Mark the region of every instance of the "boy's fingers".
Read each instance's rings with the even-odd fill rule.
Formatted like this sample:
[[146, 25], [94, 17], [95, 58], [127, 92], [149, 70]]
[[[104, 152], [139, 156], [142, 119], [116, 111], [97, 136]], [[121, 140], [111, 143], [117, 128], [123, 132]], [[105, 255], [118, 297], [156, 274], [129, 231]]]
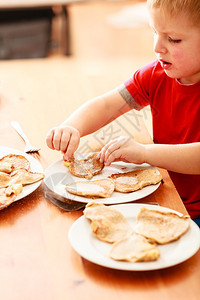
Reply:
[[99, 154], [100, 163], [101, 161], [103, 163], [105, 160], [105, 155], [107, 151], [111, 144], [112, 145], [113, 144], [115, 140], [112, 140], [104, 146], [101, 150]]
[[55, 130], [53, 138], [53, 143], [54, 149], [59, 150], [60, 150], [60, 146], [61, 138], [62, 133], [58, 130]]
[[46, 139], [46, 143], [49, 148], [53, 150], [54, 150], [53, 140], [54, 136], [54, 130], [50, 130], [47, 135]]
[[62, 135], [60, 145], [60, 149], [62, 152], [66, 152], [70, 139], [70, 133], [65, 131], [64, 131]]
[[80, 139], [79, 135], [75, 134], [73, 134], [70, 136], [70, 140], [64, 156], [64, 159], [68, 160], [71, 156], [76, 150], [78, 147]]

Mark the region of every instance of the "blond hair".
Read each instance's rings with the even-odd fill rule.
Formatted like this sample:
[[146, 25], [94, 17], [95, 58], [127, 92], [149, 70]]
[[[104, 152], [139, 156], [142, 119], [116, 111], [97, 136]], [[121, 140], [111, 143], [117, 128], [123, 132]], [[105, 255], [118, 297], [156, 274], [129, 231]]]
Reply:
[[186, 14], [194, 25], [200, 25], [200, 0], [147, 0], [147, 4], [149, 8], [159, 8], [170, 15], [171, 16], [176, 16], [180, 13], [182, 12]]

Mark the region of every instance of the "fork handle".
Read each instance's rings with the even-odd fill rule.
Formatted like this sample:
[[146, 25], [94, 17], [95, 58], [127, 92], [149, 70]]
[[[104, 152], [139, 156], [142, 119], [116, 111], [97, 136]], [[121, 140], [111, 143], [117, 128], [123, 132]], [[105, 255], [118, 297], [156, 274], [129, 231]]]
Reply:
[[21, 137], [26, 143], [29, 143], [29, 141], [26, 135], [22, 129], [19, 123], [15, 121], [12, 121], [11, 124], [13, 127]]

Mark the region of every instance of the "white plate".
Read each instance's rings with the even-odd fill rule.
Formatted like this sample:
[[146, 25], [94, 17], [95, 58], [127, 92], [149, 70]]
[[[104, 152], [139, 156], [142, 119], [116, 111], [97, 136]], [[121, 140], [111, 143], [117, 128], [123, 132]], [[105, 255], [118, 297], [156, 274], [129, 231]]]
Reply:
[[[90, 221], [83, 216], [74, 222], [69, 231], [69, 240], [74, 250], [84, 258], [96, 264], [114, 269], [134, 271], [140, 271], [161, 269], [176, 265], [188, 259], [196, 253], [200, 246], [200, 231], [196, 223], [191, 220], [190, 229], [178, 240], [165, 245], [159, 245], [158, 247], [161, 253], [160, 257], [157, 261], [151, 262], [140, 262], [132, 263], [130, 262], [116, 261], [108, 257], [108, 254], [111, 248], [110, 244], [101, 241], [95, 237], [90, 228]], [[112, 205], [112, 207], [120, 211], [127, 219], [133, 228], [136, 221], [137, 215], [142, 207], [147, 207], [151, 209], [162, 211], [169, 211], [177, 213], [179, 216], [181, 214], [173, 210], [162, 207], [156, 207], [153, 205], [135, 204], [131, 204]]]
[[[44, 181], [48, 188], [58, 195], [68, 199], [80, 202], [87, 203], [94, 199], [73, 195], [66, 191], [66, 184], [72, 183], [76, 181], [83, 181], [86, 179], [76, 177], [71, 174], [67, 167], [63, 165], [63, 161], [59, 160], [48, 167], [45, 172], [45, 177]], [[160, 183], [156, 184], [145, 187], [143, 189], [133, 192], [129, 193], [125, 193], [113, 192], [112, 196], [108, 198], [98, 198], [94, 201], [106, 204], [116, 204], [130, 202], [143, 198], [152, 193], [159, 187]], [[122, 172], [127, 172], [136, 169], [151, 167], [151, 166], [147, 164], [143, 164], [139, 166], [131, 163], [117, 162], [119, 163], [112, 163], [110, 167], [105, 167], [101, 173], [95, 176], [95, 180], [98, 179], [107, 177], [112, 174]], [[156, 172], [159, 173], [159, 172], [156, 168]]]
[[[9, 154], [15, 154], [24, 156], [30, 163], [30, 169], [28, 169], [32, 172], [36, 172], [43, 173], [43, 169], [40, 163], [34, 158], [32, 156], [18, 150], [6, 147], [1, 147], [0, 145], [0, 158], [1, 158]], [[22, 192], [16, 197], [15, 201], [19, 200], [30, 194], [38, 188], [42, 181], [38, 181], [38, 182], [28, 185], [24, 186]]]

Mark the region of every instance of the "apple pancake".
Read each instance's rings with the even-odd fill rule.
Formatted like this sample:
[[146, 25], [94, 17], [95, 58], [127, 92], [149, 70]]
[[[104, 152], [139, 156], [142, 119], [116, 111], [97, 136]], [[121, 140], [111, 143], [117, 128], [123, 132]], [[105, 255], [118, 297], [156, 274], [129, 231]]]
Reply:
[[146, 186], [159, 183], [162, 179], [162, 178], [161, 174], [158, 174], [155, 169], [151, 168], [148, 168], [144, 169], [139, 169], [132, 171], [124, 173], [116, 174], [111, 175], [110, 178], [112, 178], [115, 182], [115, 191], [123, 193], [133, 192], [137, 190], [141, 189]]
[[180, 216], [175, 213], [171, 212], [167, 212], [149, 209], [142, 207], [137, 217], [137, 221], [135, 229], [136, 233], [143, 235], [143, 236], [152, 240], [159, 244], [165, 244], [178, 239], [189, 229], [190, 223], [190, 216]]
[[134, 262], [151, 261], [157, 260], [160, 256], [160, 252], [155, 243], [151, 243], [144, 237], [138, 234], [134, 233], [132, 234], [126, 238], [114, 243], [110, 251], [109, 255], [112, 259], [122, 261]]
[[81, 159], [76, 158], [73, 156], [69, 161], [65, 162], [63, 160], [63, 164], [68, 167], [70, 172], [74, 175], [78, 177], [87, 178], [85, 179], [90, 179], [95, 175], [101, 172], [104, 166], [104, 164], [100, 162], [98, 158], [97, 157], [98, 152], [93, 152], [95, 153], [89, 154], [85, 157], [87, 158]]
[[82, 196], [84, 197], [88, 197], [93, 199], [99, 197], [106, 198], [110, 197], [114, 190], [115, 185], [113, 180], [108, 178], [105, 178], [105, 179], [82, 181], [78, 181], [71, 184], [67, 184], [66, 186], [66, 190], [70, 193], [76, 195]]
[[15, 201], [16, 197], [22, 190], [22, 184], [15, 184], [5, 188], [0, 188], [0, 210], [4, 209], [5, 208]]
[[4, 172], [0, 172], [0, 188], [3, 188], [8, 186], [10, 182], [10, 175]]
[[43, 179], [44, 177], [43, 173], [29, 172], [30, 164], [29, 160], [22, 155], [12, 154], [8, 154], [0, 159], [0, 209], [6, 208], [8, 206], [13, 202], [14, 202], [17, 195], [22, 192], [23, 186], [34, 183]]
[[23, 169], [20, 169], [13, 171], [10, 176], [11, 180], [11, 184], [21, 183], [23, 186], [26, 185], [34, 183], [43, 179], [44, 178], [44, 174], [43, 173], [31, 172], [27, 170]]
[[13, 169], [13, 164], [8, 162], [2, 162], [0, 159], [0, 172], [9, 173], [11, 173]]
[[87, 204], [86, 207], [83, 212], [85, 217], [91, 221], [91, 225], [90, 225], [93, 233], [95, 234], [97, 238], [104, 242], [113, 243], [122, 239], [129, 236], [133, 231], [130, 225], [125, 217], [119, 211], [115, 209], [100, 203], [95, 203], [94, 201]]
[[38, 181], [43, 179], [44, 178], [44, 174], [42, 173], [34, 173], [29, 171], [25, 169], [17, 169], [10, 174], [9, 174], [2, 172], [0, 172], [0, 188], [7, 187], [10, 185], [18, 183], [21, 183], [24, 187], [24, 185], [31, 184]]
[[14, 170], [23, 168], [24, 169], [28, 170], [30, 167], [30, 162], [22, 155], [13, 154], [9, 154], [0, 159], [0, 170], [4, 168], [3, 167], [7, 166], [7, 167], [9, 166], [10, 170], [11, 171], [6, 173], [9, 173]]

